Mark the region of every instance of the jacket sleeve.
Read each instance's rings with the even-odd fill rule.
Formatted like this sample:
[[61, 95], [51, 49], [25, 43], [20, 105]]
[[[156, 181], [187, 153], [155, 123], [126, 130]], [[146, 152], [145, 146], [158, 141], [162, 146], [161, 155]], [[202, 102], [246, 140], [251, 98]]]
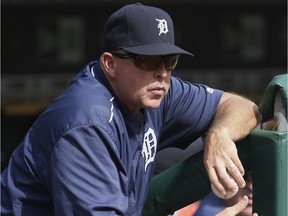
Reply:
[[120, 159], [119, 158], [117, 149], [108, 135], [103, 129], [93, 126], [85, 126], [71, 130], [62, 137], [57, 144], [51, 156], [50, 165], [46, 170], [50, 187], [54, 202], [55, 215], [63, 216], [78, 215], [124, 215], [128, 207], [128, 198], [125, 193], [124, 185], [122, 179], [126, 174]]
[[183, 81], [173, 77], [171, 80], [171, 86], [167, 96], [162, 104], [164, 112], [164, 117], [163, 128], [161, 134], [161, 138], [159, 150], [166, 147], [171, 146], [185, 148], [204, 133], [209, 127], [215, 115], [218, 105], [223, 93], [221, 90], [213, 89], [204, 85], [198, 85]]

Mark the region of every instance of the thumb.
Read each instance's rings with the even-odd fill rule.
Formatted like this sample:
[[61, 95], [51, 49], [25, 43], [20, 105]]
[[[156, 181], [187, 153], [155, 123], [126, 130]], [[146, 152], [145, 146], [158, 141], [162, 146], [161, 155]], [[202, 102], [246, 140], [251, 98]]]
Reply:
[[222, 211], [215, 216], [234, 216], [241, 212], [241, 211], [245, 209], [248, 204], [248, 198], [247, 196], [243, 196], [239, 202], [238, 202], [234, 205], [226, 208]]

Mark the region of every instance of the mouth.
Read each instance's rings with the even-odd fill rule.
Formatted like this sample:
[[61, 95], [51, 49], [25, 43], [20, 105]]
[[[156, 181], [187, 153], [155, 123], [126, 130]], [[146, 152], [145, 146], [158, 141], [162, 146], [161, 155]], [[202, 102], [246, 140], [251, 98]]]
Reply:
[[150, 92], [155, 95], [161, 95], [161, 96], [165, 94], [166, 91], [164, 87], [154, 87], [156, 88], [152, 88], [149, 92]]

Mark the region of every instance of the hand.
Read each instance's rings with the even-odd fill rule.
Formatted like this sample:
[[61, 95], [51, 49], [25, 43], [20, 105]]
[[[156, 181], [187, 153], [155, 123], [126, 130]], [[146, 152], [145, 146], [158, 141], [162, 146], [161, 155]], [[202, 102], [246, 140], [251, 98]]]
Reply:
[[[234, 216], [241, 212], [241, 211], [245, 209], [248, 204], [248, 197], [246, 196], [244, 196], [239, 202], [232, 206], [226, 208], [215, 216]], [[257, 215], [259, 214], [255, 213], [254, 212], [252, 216], [259, 216]]]
[[[221, 194], [225, 197], [228, 191], [234, 192], [233, 191], [237, 190], [237, 186], [234, 184], [237, 183], [238, 187], [243, 188], [245, 185], [245, 181], [243, 178], [244, 173], [244, 169], [240, 160], [237, 153], [237, 149], [235, 143], [231, 139], [227, 131], [213, 129], [209, 131], [205, 140], [204, 155], [204, 159], [206, 168], [210, 181], [219, 192]], [[231, 181], [230, 175], [235, 181]]]
[[253, 102], [245, 98], [235, 94], [224, 92], [221, 99], [216, 113], [205, 140], [204, 149], [204, 162], [211, 183], [216, 189], [221, 194], [225, 197], [227, 191], [233, 192], [237, 190], [237, 186], [231, 180], [230, 176], [234, 179], [238, 186], [238, 187], [242, 188], [245, 186], [245, 182], [243, 178], [244, 173], [244, 169], [238, 155], [236, 146], [234, 141], [245, 138], [249, 133], [261, 120], [261, 114], [256, 104]]

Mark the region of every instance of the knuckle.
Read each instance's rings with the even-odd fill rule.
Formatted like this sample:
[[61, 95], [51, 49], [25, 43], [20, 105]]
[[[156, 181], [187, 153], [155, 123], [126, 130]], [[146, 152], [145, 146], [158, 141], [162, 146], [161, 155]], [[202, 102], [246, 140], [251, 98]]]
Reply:
[[229, 177], [228, 179], [227, 175], [219, 174], [219, 176], [218, 176], [220, 181], [224, 183], [227, 183], [229, 181]]

